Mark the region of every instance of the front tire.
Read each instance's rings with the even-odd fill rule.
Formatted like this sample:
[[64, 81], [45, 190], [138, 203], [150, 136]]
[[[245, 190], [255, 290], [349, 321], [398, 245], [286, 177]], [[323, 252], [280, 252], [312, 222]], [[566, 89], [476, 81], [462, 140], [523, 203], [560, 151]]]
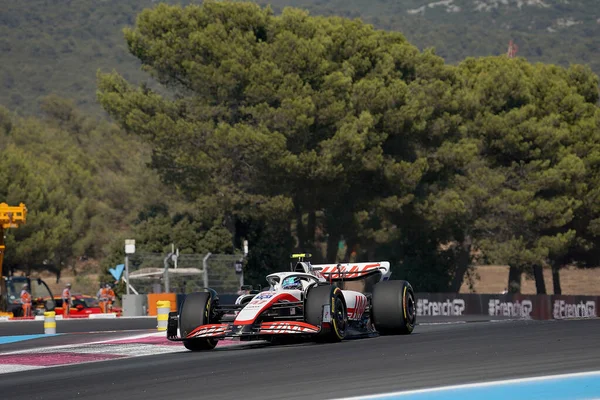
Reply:
[[[195, 292], [187, 295], [183, 303], [179, 317], [179, 326], [182, 337], [186, 337], [190, 333], [199, 326], [209, 324], [212, 310], [211, 307], [212, 304], [210, 292]], [[184, 346], [191, 351], [213, 350], [219, 341], [211, 338], [196, 338], [183, 341]]]
[[375, 285], [372, 295], [372, 314], [373, 322], [377, 331], [383, 335], [406, 334], [411, 334], [416, 324], [416, 304], [415, 295], [412, 286], [406, 281], [399, 280], [397, 281], [387, 281], [381, 282]]
[[[321, 331], [317, 336], [317, 341], [333, 342], [337, 342], [341, 341], [345, 338], [348, 320], [346, 304], [341, 289], [328, 285], [314, 287], [309, 290], [305, 302], [305, 321], [310, 324], [317, 326], [321, 325]], [[326, 306], [330, 312], [331, 317], [331, 321], [328, 325], [322, 324], [323, 312], [323, 306]]]

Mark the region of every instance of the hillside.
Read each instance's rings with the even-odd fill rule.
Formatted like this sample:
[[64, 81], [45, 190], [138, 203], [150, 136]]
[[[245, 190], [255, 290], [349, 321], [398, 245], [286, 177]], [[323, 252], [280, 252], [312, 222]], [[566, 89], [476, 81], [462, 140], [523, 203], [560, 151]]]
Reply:
[[499, 55], [506, 52], [509, 40], [513, 39], [519, 46], [518, 55], [525, 57], [529, 60], [560, 64], [567, 67], [571, 63], [582, 63], [591, 65], [596, 74], [600, 73], [600, 59], [597, 54], [600, 43], [600, 9], [591, 6], [591, 2], [583, 0], [414, 0], [393, 1], [389, 0], [362, 0], [271, 0], [260, 4], [271, 3], [277, 10], [289, 4], [310, 10], [312, 14], [339, 15], [350, 17], [359, 17], [381, 29], [399, 31], [420, 48], [434, 47], [437, 53], [451, 63], [456, 63], [469, 56]]
[[[498, 55], [505, 52], [510, 38], [519, 46], [518, 55], [530, 60], [563, 65], [574, 63], [589, 64], [596, 73], [600, 73], [600, 8], [591, 6], [592, 2], [581, 0], [404, 0], [400, 2], [388, 0], [260, 0], [260, 4], [270, 4], [277, 13], [285, 6], [305, 8], [315, 15], [337, 15], [347, 17], [359, 17], [381, 29], [400, 31], [419, 48], [435, 47], [437, 53], [451, 63], [456, 63], [468, 56]], [[67, 0], [56, 3], [43, 0], [31, 0], [27, 2], [13, 2], [2, 0], [0, 25], [0, 104], [20, 113], [39, 113], [39, 98], [51, 93], [74, 99], [81, 110], [102, 116], [102, 111], [95, 99], [97, 70], [109, 71], [116, 68], [127, 80], [137, 83], [148, 80], [147, 75], [140, 70], [138, 61], [129, 54], [122, 33], [122, 27], [134, 25], [136, 16], [142, 9], [156, 5], [154, 0]], [[169, 3], [187, 4], [193, 1], [165, 1]]]

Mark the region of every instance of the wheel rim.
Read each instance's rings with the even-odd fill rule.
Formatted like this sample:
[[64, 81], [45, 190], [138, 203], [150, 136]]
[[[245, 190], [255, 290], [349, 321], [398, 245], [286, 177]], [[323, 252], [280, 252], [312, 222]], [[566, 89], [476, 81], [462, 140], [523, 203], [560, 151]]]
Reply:
[[334, 305], [334, 313], [335, 327], [337, 332], [339, 336], [343, 337], [346, 329], [346, 317], [347, 317], [343, 302], [340, 297], [336, 297]]
[[412, 293], [408, 291], [407, 296], [407, 321], [412, 324], [414, 324], [416, 316], [416, 310], [414, 298]]

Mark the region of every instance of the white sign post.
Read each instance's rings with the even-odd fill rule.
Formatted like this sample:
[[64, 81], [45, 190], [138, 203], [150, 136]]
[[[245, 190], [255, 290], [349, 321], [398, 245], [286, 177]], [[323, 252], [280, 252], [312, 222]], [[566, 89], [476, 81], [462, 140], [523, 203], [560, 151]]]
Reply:
[[126, 288], [126, 292], [129, 296], [130, 292], [129, 273], [128, 261], [128, 258], [129, 254], [134, 254], [135, 252], [135, 240], [133, 240], [127, 239], [129, 240], [125, 240], [125, 266]]
[[[246, 258], [248, 254], [248, 240], [244, 240], [243, 243], [243, 250], [244, 258]], [[244, 276], [243, 269], [242, 267], [240, 278], [240, 287], [244, 285]]]

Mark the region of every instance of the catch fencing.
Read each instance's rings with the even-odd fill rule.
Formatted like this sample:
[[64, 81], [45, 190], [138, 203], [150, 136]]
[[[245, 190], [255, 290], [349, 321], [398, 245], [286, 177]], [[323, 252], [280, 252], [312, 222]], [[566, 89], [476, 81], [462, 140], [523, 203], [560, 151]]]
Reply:
[[597, 318], [600, 304], [600, 297], [596, 296], [554, 295], [490, 294], [426, 293], [416, 293], [417, 301], [417, 316], [426, 316], [430, 317], [443, 316], [462, 316], [473, 315], [495, 317], [506, 317], [518, 319], [534, 319], [539, 320], [585, 318]]
[[129, 280], [129, 287], [130, 293], [137, 294], [167, 293], [186, 294], [208, 287], [215, 289], [218, 293], [229, 294], [234, 294], [238, 292], [243, 284], [243, 272], [241, 266], [242, 256], [225, 254], [180, 254], [176, 256], [172, 254], [146, 253], [136, 253], [128, 256], [127, 262], [128, 266], [128, 276], [124, 276], [125, 281]]

